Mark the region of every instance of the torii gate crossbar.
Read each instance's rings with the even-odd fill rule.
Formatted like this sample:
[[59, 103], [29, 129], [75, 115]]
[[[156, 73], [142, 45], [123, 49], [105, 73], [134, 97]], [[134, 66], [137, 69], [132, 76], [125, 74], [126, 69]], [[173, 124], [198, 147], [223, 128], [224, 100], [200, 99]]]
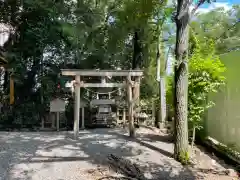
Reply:
[[[129, 130], [130, 136], [135, 136], [134, 123], [133, 115], [134, 107], [134, 102], [139, 103], [140, 87], [140, 79], [142, 75], [143, 77], [143, 71], [141, 70], [102, 70], [70, 69], [62, 69], [60, 73], [64, 76], [74, 76], [75, 78], [75, 95], [74, 116], [74, 136], [76, 140], [78, 138], [79, 130], [79, 124], [80, 102], [80, 87], [126, 87], [127, 89], [128, 98]], [[105, 77], [109, 76], [111, 77], [116, 76], [121, 77], [125, 77], [126, 79], [127, 80], [122, 83], [87, 83], [81, 82], [81, 77], [83, 77], [84, 76], [90, 76]], [[84, 122], [82, 122], [82, 128], [84, 128]], [[135, 77], [133, 82], [132, 77]], [[134, 90], [131, 89], [134, 88]]]

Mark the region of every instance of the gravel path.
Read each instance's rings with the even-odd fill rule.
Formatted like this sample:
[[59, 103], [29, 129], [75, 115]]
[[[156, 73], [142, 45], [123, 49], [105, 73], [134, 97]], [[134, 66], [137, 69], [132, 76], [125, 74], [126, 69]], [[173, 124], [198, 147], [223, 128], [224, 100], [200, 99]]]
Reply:
[[196, 174], [181, 165], [170, 157], [173, 150], [173, 146], [166, 137], [157, 136], [155, 132], [143, 129], [139, 132], [137, 140], [131, 140], [126, 136], [128, 132], [118, 129], [96, 129], [92, 130], [87, 130], [79, 132], [79, 141], [72, 140], [72, 132], [0, 132], [0, 180], [97, 180], [109, 176], [120, 176], [108, 168], [109, 166], [106, 156], [111, 153], [128, 159], [139, 164], [145, 173], [147, 180], [168, 179], [196, 179]]

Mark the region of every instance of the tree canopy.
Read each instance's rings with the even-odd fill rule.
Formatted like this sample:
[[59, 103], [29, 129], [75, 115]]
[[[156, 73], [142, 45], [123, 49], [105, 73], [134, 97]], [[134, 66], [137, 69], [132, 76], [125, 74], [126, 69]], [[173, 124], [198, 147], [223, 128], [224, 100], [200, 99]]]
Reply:
[[231, 9], [227, 11], [223, 8], [218, 8], [207, 13], [199, 14], [196, 19], [191, 24], [192, 29], [193, 27], [194, 32], [201, 36], [200, 40], [201, 39], [211, 39], [215, 41], [216, 43], [216, 49], [218, 54], [220, 54], [234, 50], [235, 50], [239, 49], [240, 41], [240, 6], [238, 5], [234, 5]]
[[[15, 123], [14, 117], [19, 117], [20, 120], [28, 121], [31, 117], [35, 117], [35, 122], [38, 123], [42, 113], [48, 109], [50, 99], [56, 95], [59, 91], [56, 87], [60, 80], [59, 73], [61, 68], [68, 68], [93, 69], [97, 68], [104, 69], [127, 69], [139, 67], [145, 69], [148, 81], [142, 85], [147, 87], [143, 93], [146, 95], [151, 92], [156, 92], [156, 86], [149, 85], [154, 83], [155, 79], [148, 77], [153, 77], [156, 71], [154, 68], [156, 52], [157, 37], [163, 26], [166, 19], [170, 16], [174, 8], [166, 6], [166, 0], [160, 3], [156, 0], [145, 1], [139, 0], [128, 0], [114, 1], [98, 0], [90, 1], [86, 0], [70, 1], [40, 0], [27, 0], [22, 2], [17, 0], [0, 1], [0, 9], [1, 25], [8, 27], [9, 33], [7, 40], [1, 47], [1, 56], [8, 61], [7, 68], [1, 71], [2, 81], [1, 90], [1, 100], [7, 105], [9, 101], [9, 88], [10, 78], [8, 68], [14, 72], [15, 92], [15, 102], [11, 113], [6, 113], [6, 119]], [[27, 123], [34, 123], [34, 119]], [[18, 115], [14, 114], [18, 110]], [[62, 86], [62, 90], [66, 89]]]

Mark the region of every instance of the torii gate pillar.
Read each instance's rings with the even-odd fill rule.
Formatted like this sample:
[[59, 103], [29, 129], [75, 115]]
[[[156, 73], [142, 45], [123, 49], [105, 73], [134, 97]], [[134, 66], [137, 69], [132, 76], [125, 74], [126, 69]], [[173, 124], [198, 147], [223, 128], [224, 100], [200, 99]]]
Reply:
[[[61, 71], [63, 76], [75, 76], [75, 94], [74, 115], [74, 133], [75, 139], [77, 139], [79, 132], [79, 125], [80, 103], [80, 87], [98, 87], [96, 88], [103, 87], [126, 87], [127, 84], [128, 93], [129, 113], [129, 121], [130, 127], [129, 125], [130, 136], [134, 136], [134, 123], [133, 119], [134, 109], [133, 110], [134, 104], [132, 94], [132, 87], [134, 86], [132, 80], [131, 82], [131, 77], [137, 77], [137, 81], [140, 81], [140, 77], [144, 74], [142, 70], [94, 70], [66, 69], [62, 69]], [[126, 82], [122, 83], [107, 83], [103, 81], [102, 83], [85, 83], [80, 81], [80, 75], [81, 77], [88, 76], [94, 76], [101, 77], [112, 76], [127, 77], [127, 78]], [[137, 102], [138, 100], [139, 88], [139, 84], [137, 84], [137, 88], [134, 90], [138, 92], [134, 97], [134, 102], [136, 98]], [[83, 121], [82, 125], [85, 123]], [[81, 120], [84, 121], [84, 118]]]
[[79, 130], [79, 122], [80, 106], [80, 76], [75, 76], [75, 83], [76, 81], [75, 88], [75, 95], [74, 102], [75, 100], [74, 107], [74, 138], [76, 139], [78, 138]]

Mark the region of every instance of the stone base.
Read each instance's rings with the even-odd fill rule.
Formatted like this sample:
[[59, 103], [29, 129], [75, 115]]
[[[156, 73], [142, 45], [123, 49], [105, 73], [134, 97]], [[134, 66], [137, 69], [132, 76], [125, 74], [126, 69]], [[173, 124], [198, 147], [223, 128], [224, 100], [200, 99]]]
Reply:
[[158, 123], [160, 131], [161, 129], [165, 129], [165, 123]]

